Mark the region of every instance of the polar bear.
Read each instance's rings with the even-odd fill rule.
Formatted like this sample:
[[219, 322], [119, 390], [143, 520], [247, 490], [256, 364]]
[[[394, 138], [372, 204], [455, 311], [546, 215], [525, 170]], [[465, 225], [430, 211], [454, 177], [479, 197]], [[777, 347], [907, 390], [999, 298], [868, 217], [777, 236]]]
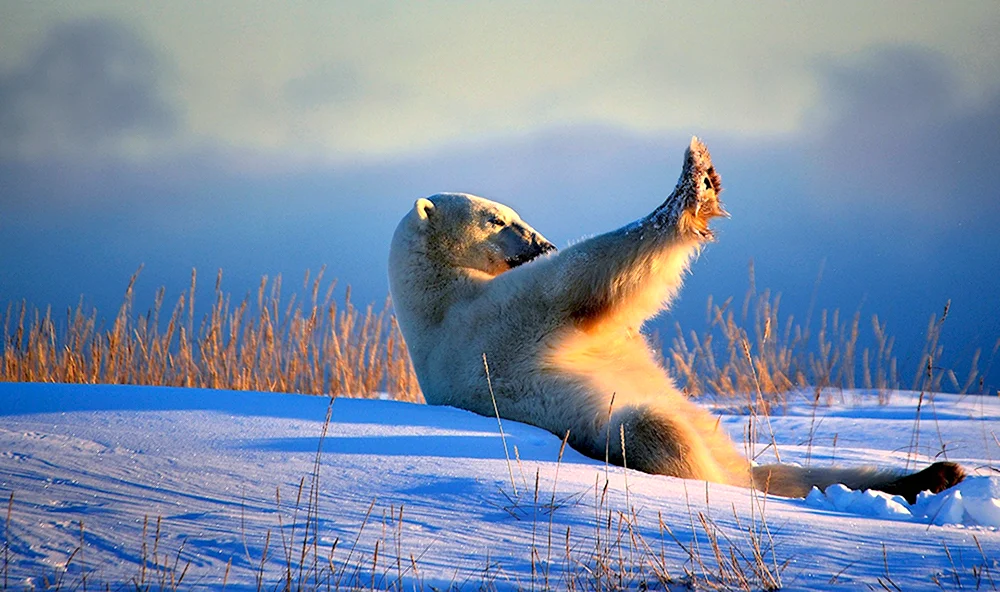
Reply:
[[[641, 325], [666, 307], [678, 291], [691, 260], [713, 236], [709, 220], [726, 214], [720, 203], [721, 182], [705, 146], [695, 137], [686, 152], [680, 179], [668, 198], [648, 216], [611, 232], [583, 240], [560, 251], [507, 206], [468, 194], [441, 194], [419, 199], [394, 231], [389, 258], [390, 294], [426, 402], [454, 406], [492, 417], [496, 411], [501, 417], [538, 426], [568, 440], [570, 446], [590, 457], [650, 473], [750, 487], [789, 497], [804, 497], [814, 485], [822, 489], [835, 483], [902, 494], [912, 501], [920, 490], [940, 491], [960, 481], [965, 474], [957, 464], [937, 463], [912, 476], [874, 468], [820, 469], [780, 465], [751, 466], [713, 416], [681, 394], [656, 359], [640, 331]], [[483, 357], [488, 361], [491, 395]]]

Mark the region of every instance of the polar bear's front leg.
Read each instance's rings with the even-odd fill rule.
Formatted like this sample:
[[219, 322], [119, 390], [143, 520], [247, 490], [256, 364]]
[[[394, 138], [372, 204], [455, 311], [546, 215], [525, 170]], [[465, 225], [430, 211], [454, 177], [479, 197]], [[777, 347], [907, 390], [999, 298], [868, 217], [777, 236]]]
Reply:
[[554, 273], [547, 274], [552, 310], [563, 318], [583, 326], [608, 320], [630, 327], [637, 327], [666, 306], [679, 288], [689, 263], [702, 244], [713, 237], [708, 225], [712, 218], [726, 215], [718, 199], [721, 183], [706, 147], [694, 137], [685, 154], [683, 169], [675, 189], [666, 200], [649, 215], [620, 229], [580, 242], [551, 258], [549, 264], [555, 266]]

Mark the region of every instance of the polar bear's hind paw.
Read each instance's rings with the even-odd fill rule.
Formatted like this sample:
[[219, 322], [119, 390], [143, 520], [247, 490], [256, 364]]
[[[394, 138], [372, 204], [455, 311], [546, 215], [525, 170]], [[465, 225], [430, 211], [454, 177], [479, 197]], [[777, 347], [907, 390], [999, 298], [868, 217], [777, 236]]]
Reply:
[[936, 462], [923, 470], [913, 474], [902, 477], [885, 487], [878, 488], [890, 494], [902, 495], [910, 504], [915, 503], [918, 494], [922, 491], [929, 491], [933, 493], [938, 493], [956, 485], [964, 480], [966, 474], [960, 465], [950, 462]]

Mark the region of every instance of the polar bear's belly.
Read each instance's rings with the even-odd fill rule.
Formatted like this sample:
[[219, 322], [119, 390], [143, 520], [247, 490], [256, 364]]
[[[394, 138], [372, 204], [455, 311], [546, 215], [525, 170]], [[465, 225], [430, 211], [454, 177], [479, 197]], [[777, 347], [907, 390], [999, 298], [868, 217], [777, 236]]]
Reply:
[[564, 336], [550, 349], [551, 353], [548, 363], [556, 370], [584, 381], [589, 384], [594, 394], [602, 398], [615, 397], [615, 407], [677, 396], [674, 386], [663, 369], [655, 360], [642, 335], [623, 332], [612, 334], [594, 334], [581, 331], [574, 331]]

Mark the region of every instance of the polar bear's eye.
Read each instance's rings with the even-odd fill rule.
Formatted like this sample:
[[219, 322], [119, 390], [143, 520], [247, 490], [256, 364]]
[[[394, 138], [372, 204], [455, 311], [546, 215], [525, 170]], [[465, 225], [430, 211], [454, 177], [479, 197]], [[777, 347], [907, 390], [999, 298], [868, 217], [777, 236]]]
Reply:
[[506, 225], [506, 222], [501, 218], [497, 216], [491, 216], [488, 220], [488, 224], [498, 227], [502, 227]]

